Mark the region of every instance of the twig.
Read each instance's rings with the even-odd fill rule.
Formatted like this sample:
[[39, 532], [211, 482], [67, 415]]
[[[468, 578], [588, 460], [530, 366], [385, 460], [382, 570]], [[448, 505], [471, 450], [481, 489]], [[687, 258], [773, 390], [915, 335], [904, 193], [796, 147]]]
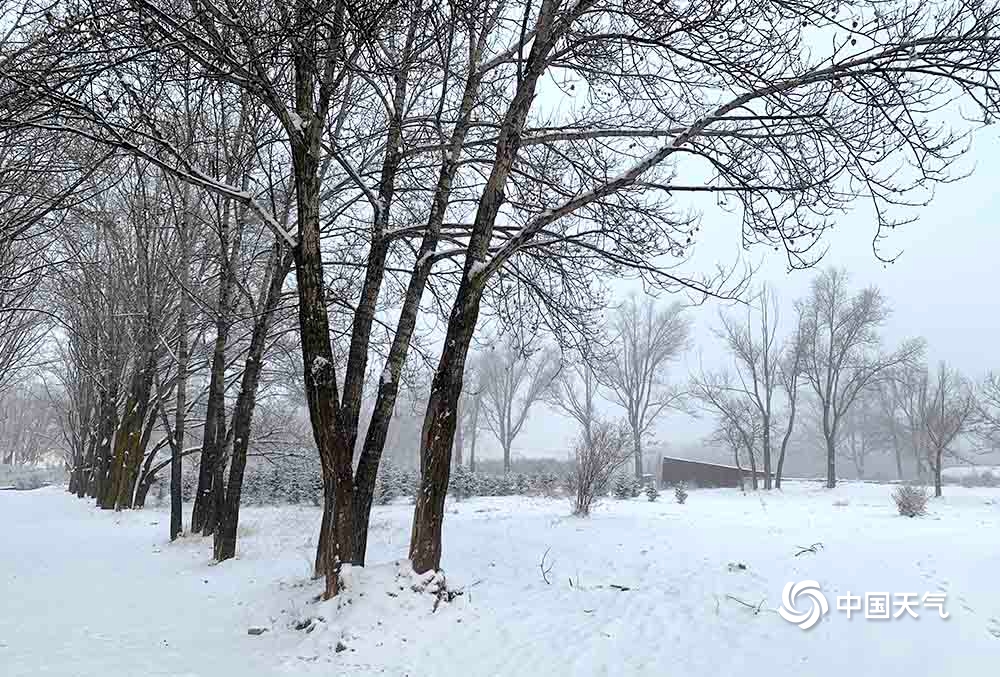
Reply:
[[753, 610], [754, 615], [758, 615], [763, 607], [766, 601], [766, 599], [761, 600], [760, 604], [754, 605], [738, 598], [730, 594], [725, 595], [727, 598], [737, 602], [744, 606], [749, 608]]
[[807, 552], [812, 552], [810, 553], [816, 554], [819, 550], [823, 549], [823, 545], [821, 542], [817, 542], [808, 547], [796, 546], [800, 550], [793, 556], [797, 557]]
[[[553, 563], [549, 563], [548, 569], [545, 565], [546, 558], [551, 548], [547, 548], [544, 553], [539, 564], [543, 580], [546, 584], [550, 585], [551, 583], [548, 577], [551, 572], [553, 567]], [[571, 584], [572, 587], [572, 581]]]

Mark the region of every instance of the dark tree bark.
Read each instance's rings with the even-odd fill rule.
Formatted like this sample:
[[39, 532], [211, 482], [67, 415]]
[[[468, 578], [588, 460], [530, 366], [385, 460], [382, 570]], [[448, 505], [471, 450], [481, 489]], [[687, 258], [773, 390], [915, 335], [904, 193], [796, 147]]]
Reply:
[[225, 406], [224, 402], [226, 345], [228, 339], [229, 325], [226, 308], [229, 302], [228, 281], [221, 285], [216, 326], [216, 338], [214, 343], [202, 446], [202, 452], [199, 465], [198, 483], [191, 518], [191, 533], [212, 533], [206, 525], [211, 496], [215, 465], [225, 434]]
[[479, 314], [485, 277], [482, 273], [496, 218], [504, 200], [504, 190], [519, 147], [524, 126], [535, 92], [538, 80], [545, 68], [545, 61], [554, 44], [553, 25], [558, 3], [544, 1], [534, 25], [535, 35], [516, 91], [499, 130], [494, 163], [480, 199], [471, 233], [462, 277], [453, 306], [440, 359], [434, 375], [424, 421], [421, 443], [421, 482], [416, 499], [409, 553], [414, 569], [419, 573], [440, 568], [444, 505], [450, 473], [450, 459], [458, 402], [461, 395], [465, 363]]
[[178, 359], [176, 385], [174, 440], [171, 450], [171, 473], [170, 492], [171, 500], [170, 523], [170, 541], [174, 540], [183, 532], [182, 513], [182, 456], [185, 442], [187, 401], [186, 396], [189, 365], [188, 321], [189, 301], [187, 293], [190, 272], [189, 257], [187, 200], [185, 200], [180, 232], [180, 276], [181, 286], [179, 308], [177, 323], [178, 341], [177, 355]]
[[789, 409], [789, 416], [786, 429], [783, 435], [776, 467], [774, 487], [777, 489], [781, 489], [781, 483], [787, 447], [794, 428], [794, 424], [796, 415], [796, 397], [790, 398]]
[[222, 215], [219, 230], [220, 279], [216, 312], [216, 337], [214, 343], [205, 422], [202, 437], [202, 454], [200, 460], [198, 481], [191, 521], [191, 533], [213, 534], [217, 524], [219, 498], [222, 494], [222, 488], [215, 489], [215, 481], [220, 475], [216, 468], [226, 437], [225, 391], [226, 350], [232, 322], [233, 302], [237, 279], [233, 265], [240, 248], [242, 224], [238, 224], [235, 241], [230, 251], [230, 214], [232, 207], [227, 203]]
[[483, 49], [482, 40], [470, 57], [470, 75], [467, 79], [458, 118], [450, 139], [449, 153], [440, 170], [426, 229], [419, 248], [416, 261], [408, 284], [393, 340], [384, 370], [389, 379], [383, 378], [380, 383], [355, 477], [354, 488], [354, 549], [352, 561], [362, 566], [365, 561], [370, 513], [375, 490], [379, 464], [385, 445], [399, 388], [399, 381], [416, 324], [420, 304], [432, 266], [432, 257], [438, 245], [462, 146], [469, 128], [476, 95], [480, 81], [477, 69], [478, 55]]
[[[352, 452], [342, 431], [337, 383], [330, 338], [330, 326], [326, 303], [320, 237], [319, 125], [323, 122], [312, 120], [311, 143], [295, 143], [293, 150], [299, 242], [293, 250], [299, 299], [299, 319], [305, 388], [314, 438], [319, 452], [325, 487], [324, 518], [326, 525], [319, 538], [323, 543], [322, 571], [326, 578], [326, 597], [335, 596], [339, 589], [340, 564], [350, 561], [353, 552], [352, 509], [353, 477]], [[313, 80], [299, 77], [297, 88], [301, 100], [299, 110], [309, 110], [313, 95]]]
[[269, 331], [274, 313], [280, 300], [282, 288], [291, 266], [291, 255], [279, 240], [274, 247], [269, 267], [270, 281], [260, 313], [255, 321], [232, 424], [233, 436], [233, 450], [225, 497], [213, 543], [214, 559], [221, 561], [235, 557], [236, 550], [241, 493], [258, 386]]

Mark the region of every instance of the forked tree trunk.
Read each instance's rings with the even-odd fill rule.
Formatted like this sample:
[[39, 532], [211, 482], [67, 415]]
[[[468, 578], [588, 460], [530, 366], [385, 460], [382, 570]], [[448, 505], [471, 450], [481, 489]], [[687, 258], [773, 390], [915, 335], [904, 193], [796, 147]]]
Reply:
[[[225, 442], [226, 432], [225, 391], [226, 352], [231, 328], [237, 282], [234, 262], [240, 256], [245, 208], [235, 208], [237, 223], [234, 233], [230, 225], [234, 207], [227, 201], [222, 212], [219, 231], [219, 286], [216, 310], [216, 336], [213, 348], [206, 413], [202, 436], [202, 451], [191, 521], [191, 532], [212, 535], [217, 524], [218, 506], [221, 502], [222, 488], [215, 490], [215, 483], [220, 476], [216, 467]], [[245, 119], [241, 116], [236, 133], [237, 144], [241, 138]], [[249, 190], [249, 172], [243, 172], [242, 189]], [[227, 179], [231, 183], [235, 181], [236, 165], [231, 165]]]
[[[399, 388], [399, 380], [415, 327], [421, 300], [432, 265], [432, 256], [436, 250], [448, 205], [462, 145], [469, 127], [479, 79], [476, 74], [467, 80], [458, 120], [450, 141], [450, 151], [440, 171], [427, 226], [407, 288], [395, 333], [384, 371], [388, 377], [380, 380], [375, 403], [355, 477], [353, 506], [354, 520], [354, 549], [352, 561], [362, 566], [365, 561], [369, 520], [377, 479], [378, 468], [385, 445]], [[473, 437], [473, 455], [475, 442]]]
[[499, 130], [493, 167], [482, 193], [474, 220], [462, 277], [452, 308], [440, 358], [433, 380], [423, 425], [421, 444], [421, 481], [415, 505], [409, 555], [415, 570], [420, 573], [440, 568], [444, 506], [450, 474], [450, 458], [456, 423], [456, 414], [463, 384], [465, 362], [478, 318], [485, 279], [480, 266], [486, 260], [496, 218], [504, 200], [504, 190], [520, 144], [521, 136], [540, 76], [546, 67], [545, 60], [554, 43], [551, 32], [558, 3], [544, 2], [535, 23], [535, 36], [525, 63], [525, 70]]
[[[306, 395], [313, 435], [319, 453], [324, 480], [324, 514], [328, 527], [319, 539], [324, 545], [323, 572], [326, 578], [325, 596], [329, 598], [338, 594], [340, 565], [353, 557], [353, 534], [352, 505], [353, 483], [352, 452], [344, 436], [340, 418], [338, 388], [330, 340], [330, 326], [326, 304], [320, 236], [320, 183], [318, 170], [319, 144], [317, 137], [314, 143], [296, 144], [293, 149], [299, 239], [294, 251], [299, 307], [299, 323]], [[313, 91], [299, 93], [311, 100]]]
[[106, 509], [122, 509], [126, 507], [134, 493], [134, 482], [133, 477], [137, 478], [142, 452], [141, 446], [151, 395], [153, 376], [156, 364], [152, 346], [147, 338], [143, 353], [144, 359], [136, 363], [130, 384], [129, 392], [125, 407], [125, 412], [114, 435], [114, 443], [108, 480], [101, 498], [101, 508]]
[[156, 476], [151, 476], [152, 467], [158, 453], [167, 441], [165, 437], [147, 454], [137, 483], [133, 505], [137, 508], [144, 507], [146, 498], [154, 480]]

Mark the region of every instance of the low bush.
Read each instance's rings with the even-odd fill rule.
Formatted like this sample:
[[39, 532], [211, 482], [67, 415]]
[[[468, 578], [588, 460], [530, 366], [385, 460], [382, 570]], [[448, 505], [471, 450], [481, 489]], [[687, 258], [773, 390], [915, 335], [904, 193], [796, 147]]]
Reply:
[[911, 485], [903, 485], [898, 487], [893, 491], [892, 496], [900, 515], [910, 517], [920, 516], [926, 514], [926, 508], [929, 497], [927, 490], [923, 487]]

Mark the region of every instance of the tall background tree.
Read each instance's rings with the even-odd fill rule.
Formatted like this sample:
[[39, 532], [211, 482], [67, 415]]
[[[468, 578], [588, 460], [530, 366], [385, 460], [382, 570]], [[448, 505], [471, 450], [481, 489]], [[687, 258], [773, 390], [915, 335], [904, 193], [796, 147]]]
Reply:
[[914, 341], [891, 353], [882, 352], [878, 331], [889, 315], [889, 306], [877, 288], [870, 287], [853, 293], [850, 287], [848, 274], [844, 269], [827, 268], [813, 280], [811, 294], [797, 305], [804, 337], [803, 347], [804, 353], [802, 373], [815, 399], [827, 456], [827, 488], [835, 488], [837, 479], [836, 468], [837, 446], [841, 425], [863, 391], [888, 370], [919, 357], [923, 349], [922, 342]]
[[552, 349], [540, 348], [528, 354], [512, 344], [502, 343], [496, 347], [491, 347], [479, 363], [478, 385], [482, 393], [481, 412], [485, 424], [496, 438], [502, 448], [504, 474], [509, 473], [511, 468], [511, 452], [513, 443], [527, 421], [530, 410], [537, 405], [544, 402], [560, 369], [558, 355]]
[[679, 408], [683, 402], [684, 395], [680, 388], [669, 380], [669, 366], [682, 355], [689, 342], [690, 323], [680, 302], [659, 308], [653, 299], [640, 300], [633, 295], [612, 316], [609, 329], [614, 350], [597, 373], [597, 378], [606, 390], [611, 401], [625, 411], [625, 418], [630, 426], [635, 476], [641, 480], [643, 476], [643, 440], [647, 438], [657, 420], [669, 410]]

